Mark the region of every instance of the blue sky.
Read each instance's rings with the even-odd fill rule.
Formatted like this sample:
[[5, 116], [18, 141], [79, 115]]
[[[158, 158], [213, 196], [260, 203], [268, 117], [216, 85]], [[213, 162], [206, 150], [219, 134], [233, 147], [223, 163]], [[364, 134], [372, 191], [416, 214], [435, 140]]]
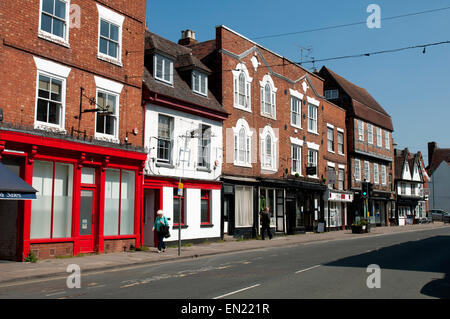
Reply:
[[[175, 42], [179, 39], [182, 30], [193, 29], [199, 42], [215, 38], [215, 26], [223, 24], [251, 39], [269, 35], [285, 33], [356, 22], [365, 21], [370, 14], [366, 12], [368, 5], [373, 3], [380, 6], [382, 18], [446, 7], [450, 7], [450, 0], [395, 0], [348, 1], [320, 0], [314, 1], [292, 0], [267, 1], [263, 0], [194, 0], [188, 1], [164, 0], [147, 0], [147, 25], [151, 31]], [[384, 55], [324, 62], [326, 66], [358, 85], [367, 89], [392, 117], [394, 125], [394, 138], [398, 148], [408, 147], [412, 152], [421, 151], [427, 166], [427, 142], [436, 141], [439, 147], [450, 147], [449, 133], [450, 101], [450, 44], [427, 48], [426, 55], [419, 49]], [[365, 24], [336, 29], [271, 38], [255, 39], [261, 45], [296, 62], [300, 60], [300, 47], [312, 47], [312, 56], [317, 59], [356, 54], [450, 40], [450, 9], [426, 14], [386, 21], [382, 21], [380, 29], [369, 29]], [[323, 64], [319, 62], [315, 65], [319, 70]], [[309, 69], [312, 64], [305, 64]]]

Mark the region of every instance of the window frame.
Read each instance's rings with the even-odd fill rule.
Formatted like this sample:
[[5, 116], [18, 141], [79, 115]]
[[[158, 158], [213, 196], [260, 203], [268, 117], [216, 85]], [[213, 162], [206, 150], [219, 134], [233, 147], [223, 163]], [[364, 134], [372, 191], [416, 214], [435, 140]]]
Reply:
[[[276, 120], [277, 117], [276, 96], [277, 89], [272, 79], [269, 74], [266, 74], [263, 79], [260, 83], [260, 114], [265, 117], [271, 118]], [[269, 112], [266, 112], [266, 108], [268, 105], [270, 109]], [[270, 101], [266, 101], [268, 97]]]
[[[294, 175], [298, 173], [301, 177], [302, 175], [302, 148], [304, 148], [300, 145], [295, 144], [291, 143], [291, 174]], [[298, 148], [298, 156], [297, 158], [293, 155], [296, 155], [295, 152], [295, 148]], [[296, 167], [295, 168], [295, 162], [296, 162], [298, 167]], [[298, 170], [296, 169], [297, 168], [298, 168]]]
[[[174, 117], [165, 114], [159, 113], [158, 114], [158, 121], [156, 143], [156, 162], [161, 163], [172, 164], [173, 162], [174, 134]], [[169, 138], [162, 138], [159, 133], [160, 117], [165, 117], [169, 119], [168, 127], [169, 133]], [[167, 151], [168, 159], [162, 158], [159, 157], [160, 151], [159, 153], [160, 145], [160, 140], [162, 140], [169, 145], [167, 149]]]
[[[175, 203], [175, 199], [180, 200], [181, 198], [181, 204], [180, 202], [182, 208], [181, 217], [181, 227], [186, 226], [186, 206], [185, 208], [186, 202], [186, 196], [187, 188], [183, 189], [183, 195], [181, 196], [178, 195], [178, 188], [173, 187], [173, 202], [174, 204]], [[175, 206], [173, 203], [173, 224], [173, 228], [178, 227], [180, 226], [179, 221], [180, 220], [176, 220], [175, 215]], [[179, 211], [176, 213], [179, 214]]]
[[[123, 24], [125, 17], [112, 10], [97, 4], [98, 16], [98, 21], [97, 44], [97, 58], [104, 61], [109, 62], [122, 67], [122, 61], [123, 39]], [[101, 21], [103, 20], [106, 22], [114, 25], [118, 27], [118, 38], [117, 59], [107, 54], [100, 52], [101, 26]]]
[[[315, 134], [318, 134], [318, 106], [311, 103], [308, 103], [308, 132]], [[314, 129], [311, 128], [311, 123], [314, 123]], [[314, 117], [311, 116], [311, 110], [314, 110], [313, 115]]]
[[355, 164], [354, 173], [355, 181], [362, 181], [361, 163], [362, 162], [358, 159], [355, 159]]
[[376, 163], [373, 164], [374, 170], [374, 184], [380, 184], [379, 177], [379, 165]]
[[[197, 166], [209, 170], [211, 166], [211, 133], [212, 127], [209, 125], [204, 124], [200, 124], [200, 128], [199, 130], [200, 134], [198, 137], [198, 157]], [[205, 160], [205, 148], [207, 152], [206, 161]], [[207, 145], [205, 146], [203, 142], [206, 141], [204, 140], [208, 141]], [[208, 129], [209, 131], [209, 137], [208, 134]], [[206, 139], [205, 137], [206, 134]]]
[[374, 138], [373, 140], [374, 134], [374, 126], [372, 124], [368, 123], [367, 124], [367, 140], [368, 144], [369, 144], [373, 145], [374, 143]]
[[[335, 140], [334, 135], [334, 128], [330, 126], [327, 126], [327, 148], [328, 152], [335, 153], [335, 148], [334, 144]], [[330, 138], [331, 135], [331, 140]]]
[[[72, 226], [74, 214], [73, 206], [74, 190], [75, 189], [74, 184], [76, 177], [75, 175], [76, 171], [73, 163], [62, 162], [51, 160], [46, 160], [35, 160], [33, 167], [33, 172], [35, 168], [34, 165], [38, 162], [48, 163], [52, 165], [52, 169], [51, 200], [52, 203], [50, 208], [50, 234], [48, 238], [44, 237], [31, 237], [31, 228], [30, 231], [30, 241], [36, 240], [47, 239], [53, 240], [54, 239], [59, 239], [72, 238], [73, 236], [72, 227], [70, 226], [69, 236], [63, 237], [54, 237], [54, 222], [55, 198], [55, 188], [56, 166], [57, 164], [67, 166], [69, 166], [69, 172], [71, 167], [72, 175], [68, 172], [67, 179], [68, 177], [67, 188], [68, 198], [72, 198], [72, 202], [70, 206], [71, 210], [70, 215]], [[30, 214], [32, 214], [33, 201], [32, 201], [30, 210]], [[71, 196], [69, 196], [69, 189], [71, 193]], [[30, 225], [32, 220], [30, 215]], [[70, 181], [72, 182], [72, 185], [69, 185]], [[34, 172], [33, 177], [34, 179]]]
[[[340, 131], [338, 128], [337, 133], [337, 146], [338, 146], [337, 150], [339, 155], [345, 155], [345, 141], [344, 143], [345, 136], [343, 131]], [[342, 138], [342, 143], [339, 142], [339, 137], [341, 136]], [[340, 149], [342, 145], [342, 153]]]
[[[99, 114], [97, 111], [95, 114], [95, 136], [96, 138], [107, 139], [113, 139], [117, 141], [118, 141], [119, 131], [119, 126], [120, 94], [101, 88], [97, 87], [96, 92], [96, 103], [98, 100], [98, 96], [100, 92], [107, 95], [116, 97], [116, 104], [114, 112], [114, 115], [104, 115], [105, 117], [108, 116], [114, 116], [115, 118], [115, 122], [114, 135], [105, 133], [97, 132], [97, 126]], [[105, 127], [106, 129], [106, 124]]]
[[390, 132], [386, 130], [385, 131], [385, 138], [384, 136], [385, 144], [385, 148], [388, 150], [390, 150]]
[[[308, 148], [307, 166], [311, 168], [310, 164], [315, 164], [316, 170], [316, 174], [314, 175], [309, 175], [307, 174], [308, 177], [313, 178], [318, 178], [318, 150], [312, 149], [313, 148]], [[313, 162], [310, 161], [311, 158], [311, 154], [315, 154], [312, 156], [313, 158]]]
[[382, 147], [382, 132], [381, 128], [378, 127], [376, 128], [377, 132], [376, 130], [377, 136], [377, 147]]
[[381, 185], [385, 185], [387, 184], [386, 171], [387, 173], [386, 165], [381, 165]]
[[[345, 169], [343, 168], [338, 168], [338, 186], [338, 190], [344, 190], [345, 186]], [[341, 175], [342, 172], [342, 177]]]
[[325, 90], [324, 92], [324, 95], [325, 99], [330, 100], [338, 99], [339, 97], [339, 90], [337, 89], [333, 89], [329, 90]]
[[[364, 177], [365, 181], [370, 183], [371, 181], [370, 166], [370, 162], [368, 161], [364, 161]], [[366, 170], [366, 166], [367, 164], [367, 168]]]
[[364, 142], [364, 122], [360, 120], [356, 120], [359, 122], [357, 122], [358, 130], [358, 140], [362, 142]]
[[[291, 111], [290, 122], [291, 126], [295, 127], [296, 128], [302, 129], [301, 120], [302, 100], [297, 97], [293, 96], [291, 96]], [[294, 123], [293, 120], [294, 113], [298, 121], [298, 123]], [[295, 106], [297, 106], [297, 110], [295, 112], [294, 107]]]
[[[40, 0], [39, 15], [38, 37], [67, 46], [69, 46], [70, 14], [70, 0], [58, 0], [66, 4], [65, 13], [65, 17], [64, 28], [65, 28], [63, 38], [50, 32], [46, 31], [42, 29], [42, 16], [44, 13], [43, 8], [43, 4], [44, 0]], [[53, 0], [53, 4], [55, 7], [55, 0]], [[55, 17], [59, 20], [63, 20], [58, 17]], [[52, 15], [52, 22], [54, 17]], [[51, 15], [46, 13], [44, 14]], [[52, 25], [53, 27], [53, 22]]]
[[[174, 64], [173, 60], [163, 55], [156, 53], [155, 53], [153, 58], [154, 63], [153, 68], [153, 75], [156, 80], [163, 82], [167, 84], [173, 85]], [[162, 69], [161, 71], [162, 77], [159, 77], [157, 67], [158, 69], [158, 59], [161, 59], [162, 63]], [[167, 63], [169, 63], [169, 80], [165, 79], [166, 62]]]
[[[233, 126], [233, 134], [234, 140], [233, 151], [234, 149], [233, 164], [234, 166], [247, 167], [252, 167], [252, 138], [253, 133], [250, 129], [247, 122], [243, 118], [237, 121], [235, 128]], [[240, 159], [240, 152], [244, 152], [244, 159], [242, 162]], [[244, 134], [243, 141], [240, 140], [240, 134], [243, 130]], [[242, 147], [241, 142], [245, 143]]]
[[[200, 195], [200, 224], [203, 225], [210, 225], [212, 224], [211, 211], [211, 196], [212, 192], [211, 190], [201, 189], [200, 192], [201, 192]], [[202, 200], [207, 200], [208, 202], [208, 221], [202, 221], [203, 216], [202, 211]]]
[[[193, 92], [207, 97], [208, 95], [208, 76], [206, 73], [198, 71], [199, 70], [193, 70], [192, 73], [192, 80], [191, 78], [192, 88]], [[195, 89], [196, 83], [195, 84], [197, 78], [198, 80], [198, 90]], [[205, 90], [203, 91], [201, 90], [202, 86], [202, 82], [204, 85]]]
[[[41, 126], [49, 128], [55, 128], [61, 130], [65, 130], [65, 121], [66, 99], [66, 90], [67, 82], [66, 78], [49, 73], [38, 69], [37, 71], [36, 92], [35, 111], [34, 124], [35, 128]], [[55, 79], [61, 82], [61, 100], [60, 105], [61, 103], [60, 110], [60, 124], [56, 124], [47, 122], [39, 121], [37, 118], [38, 105], [40, 97], [39, 96], [39, 79], [41, 75], [50, 78], [50, 80]], [[49, 99], [44, 99], [47, 101], [51, 101], [50, 96]]]

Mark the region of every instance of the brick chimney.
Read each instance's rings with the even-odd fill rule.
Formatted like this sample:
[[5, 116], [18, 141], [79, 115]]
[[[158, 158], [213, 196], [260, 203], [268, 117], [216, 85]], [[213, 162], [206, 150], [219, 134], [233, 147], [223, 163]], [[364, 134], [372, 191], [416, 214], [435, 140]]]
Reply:
[[195, 38], [195, 32], [191, 30], [187, 29], [188, 30], [181, 31], [181, 38], [178, 42], [178, 44], [186, 46], [192, 45], [197, 43], [198, 42]]
[[437, 149], [437, 143], [435, 142], [429, 142], [428, 145], [428, 166], [429, 168], [432, 162], [432, 159], [434, 151]]

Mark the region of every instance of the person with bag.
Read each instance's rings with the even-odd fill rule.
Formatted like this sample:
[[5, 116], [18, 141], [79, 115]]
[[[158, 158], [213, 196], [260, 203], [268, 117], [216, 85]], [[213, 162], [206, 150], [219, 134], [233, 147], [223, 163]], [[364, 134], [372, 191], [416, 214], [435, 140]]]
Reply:
[[158, 238], [158, 253], [162, 252], [161, 251], [165, 252], [166, 248], [164, 241], [164, 238], [170, 237], [169, 232], [169, 224], [167, 219], [164, 215], [163, 217], [163, 213], [162, 209], [157, 211], [157, 216], [153, 227], [153, 231], [155, 231], [156, 230]]
[[261, 234], [262, 240], [265, 240], [265, 232], [267, 231], [270, 240], [271, 238], [272, 240], [272, 233], [270, 227], [270, 207], [266, 207], [265, 210], [261, 211], [260, 215], [261, 217], [261, 223], [262, 227], [261, 230]]

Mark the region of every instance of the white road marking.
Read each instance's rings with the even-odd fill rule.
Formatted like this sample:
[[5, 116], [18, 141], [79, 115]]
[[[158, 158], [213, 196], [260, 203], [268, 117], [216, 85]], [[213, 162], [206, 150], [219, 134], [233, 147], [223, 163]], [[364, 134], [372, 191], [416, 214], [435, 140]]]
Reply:
[[214, 299], [218, 299], [226, 297], [231, 295], [236, 294], [240, 292], [244, 291], [260, 286], [260, 284], [258, 284], [248, 287], [235, 291], [229, 293], [213, 298]]
[[45, 295], [48, 296], [46, 297], [57, 295], [66, 293], [66, 291], [61, 291], [57, 292]]
[[311, 270], [319, 267], [322, 265], [317, 265], [306, 269], [300, 270], [294, 273], [296, 273], [296, 274], [308, 271], [309, 270]]

